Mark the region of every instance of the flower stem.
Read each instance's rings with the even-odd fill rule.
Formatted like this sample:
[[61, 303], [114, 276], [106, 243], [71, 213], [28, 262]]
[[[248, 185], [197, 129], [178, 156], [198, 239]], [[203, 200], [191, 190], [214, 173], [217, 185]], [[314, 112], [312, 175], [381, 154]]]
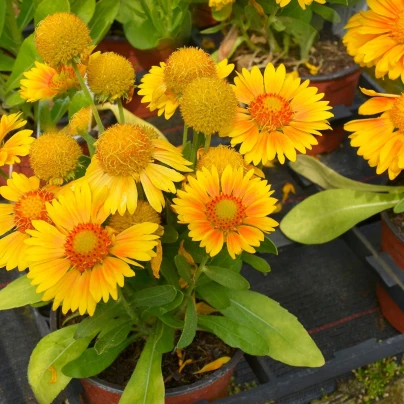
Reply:
[[72, 67], [75, 73], [81, 87], [92, 109], [94, 117], [98, 127], [99, 133], [100, 135], [104, 130], [104, 128], [99, 115], [98, 111], [96, 107], [89, 91], [81, 75], [76, 63], [72, 60]]
[[211, 142], [211, 136], [213, 135], [209, 134], [211, 135], [207, 135], [206, 134], [205, 139], [204, 151], [206, 154], [209, 149]]
[[197, 155], [199, 142], [199, 132], [195, 132], [193, 138], [192, 158], [191, 161], [193, 165], [194, 169], [195, 168], [197, 159]]
[[4, 169], [0, 169], [0, 176], [1, 176], [6, 179], [9, 179], [9, 176], [2, 170]]
[[121, 98], [118, 98], [117, 105], [118, 103], [119, 116], [119, 120], [121, 124], [125, 123], [124, 111]]
[[185, 293], [186, 295], [191, 296], [193, 291], [195, 288], [198, 280], [205, 267], [205, 265], [209, 259], [209, 255], [208, 255], [204, 257], [198, 267], [193, 276], [191, 284], [190, 283], [189, 287]]
[[182, 146], [183, 150], [184, 150], [186, 142], [187, 142], [188, 134], [188, 127], [185, 123], [184, 125], [183, 136]]

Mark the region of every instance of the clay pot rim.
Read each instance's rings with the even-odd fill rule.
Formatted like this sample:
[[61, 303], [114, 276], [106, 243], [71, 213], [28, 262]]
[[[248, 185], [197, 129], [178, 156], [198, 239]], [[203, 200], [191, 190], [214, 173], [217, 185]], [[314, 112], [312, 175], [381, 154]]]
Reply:
[[[237, 349], [229, 362], [224, 365], [213, 373], [201, 380], [197, 382], [179, 387], [166, 389], [165, 394], [166, 397], [174, 397], [199, 390], [210, 385], [222, 377], [233, 368], [234, 368], [244, 355], [243, 350]], [[122, 394], [124, 390], [121, 386], [105, 381], [95, 376], [82, 379], [92, 384], [107, 391], [118, 394]], [[55, 311], [51, 310], [50, 317], [50, 328], [51, 332], [57, 330], [57, 314], [60, 310]]]
[[388, 215], [387, 211], [383, 211], [382, 213], [381, 211], [381, 217], [384, 222], [387, 226], [389, 230], [393, 233], [395, 237], [399, 239], [403, 244], [404, 242], [404, 236], [398, 232], [397, 228], [390, 219], [389, 215]]
[[330, 81], [348, 76], [354, 73], [355, 73], [361, 69], [359, 65], [355, 65], [349, 68], [343, 69], [337, 72], [325, 75], [321, 75], [313, 76], [312, 75], [306, 76], [299, 77], [303, 80], [310, 80], [310, 82], [319, 82]]

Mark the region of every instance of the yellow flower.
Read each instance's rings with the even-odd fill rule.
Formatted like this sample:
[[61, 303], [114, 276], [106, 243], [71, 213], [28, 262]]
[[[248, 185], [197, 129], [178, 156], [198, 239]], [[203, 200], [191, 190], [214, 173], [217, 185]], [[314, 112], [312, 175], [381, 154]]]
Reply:
[[20, 120], [21, 113], [14, 113], [16, 114], [4, 115], [2, 116], [0, 122], [0, 166], [15, 164], [21, 162], [19, 156], [25, 156], [29, 154], [30, 144], [35, 141], [31, 135], [33, 130], [21, 130], [10, 137], [4, 142], [5, 137], [11, 132], [24, 126], [27, 122], [26, 120]]
[[237, 100], [233, 90], [227, 82], [217, 77], [208, 77], [198, 78], [194, 80], [188, 85], [184, 91], [180, 101], [180, 108], [183, 119], [186, 125], [199, 132], [209, 135], [219, 132], [223, 135], [229, 132], [229, 128], [233, 122], [236, 114], [237, 104]]
[[36, 176], [43, 180], [52, 184], [61, 185], [64, 180], [74, 179], [74, 170], [79, 166], [79, 158], [82, 154], [81, 150], [78, 144], [69, 134], [61, 132], [51, 132], [42, 134], [39, 138], [34, 141], [30, 149], [30, 164]]
[[135, 79], [135, 72], [131, 63], [124, 57], [112, 52], [108, 52], [100, 54], [94, 54], [90, 59], [88, 67], [88, 84], [98, 100], [103, 103], [108, 101], [112, 102], [120, 97], [130, 101], [133, 92]]
[[110, 296], [116, 300], [118, 296], [118, 287], [124, 287], [124, 277], [134, 277], [135, 273], [128, 264], [143, 268], [137, 261], [149, 261], [155, 254], [152, 249], [157, 245], [157, 236], [152, 234], [159, 225], [152, 223], [144, 223], [135, 225], [116, 235], [111, 229], [102, 226], [108, 215], [103, 206], [104, 193], [99, 193], [99, 198], [94, 197], [87, 183], [83, 181], [80, 185], [75, 185], [74, 190], [69, 189], [56, 201], [46, 206], [47, 212], [54, 225], [38, 219], [33, 221], [34, 230], [27, 230], [32, 237], [24, 242], [29, 245], [26, 251], [26, 257], [29, 262], [28, 278], [32, 279], [32, 285], [38, 285], [37, 292], [44, 292], [43, 301], [53, 300], [53, 310], [62, 305], [62, 312], [79, 310], [82, 315], [87, 312], [90, 316], [94, 313], [97, 303], [102, 299], [107, 302]]
[[92, 41], [88, 27], [80, 18], [73, 14], [60, 12], [48, 16], [39, 23], [35, 32], [35, 40], [37, 51], [45, 63], [53, 67], [57, 67], [60, 65], [67, 65], [74, 61], [78, 64], [81, 60], [81, 56], [83, 59], [88, 58], [89, 46]]
[[[158, 139], [155, 131], [150, 128], [129, 124], [117, 124], [104, 131], [96, 143], [96, 152], [86, 172], [86, 176], [92, 188], [97, 189], [107, 186], [109, 193], [104, 206], [113, 214], [117, 211], [122, 215], [128, 210], [132, 215], [136, 210], [138, 197], [137, 184], [140, 183], [150, 204], [156, 211], [161, 212], [165, 202], [162, 191], [176, 193], [175, 182], [183, 181], [184, 176], [175, 170], [187, 172], [193, 171], [187, 166], [192, 164], [182, 157], [181, 152], [165, 140]], [[168, 166], [156, 164], [160, 162]]]
[[91, 122], [92, 114], [91, 107], [84, 107], [74, 114], [70, 120], [67, 128], [67, 132], [72, 136], [78, 135], [82, 133], [88, 133]]
[[366, 67], [376, 66], [375, 74], [377, 78], [384, 77], [387, 73], [389, 78], [394, 80], [400, 77], [404, 82], [404, 0], [396, 0], [392, 1], [380, 0], [372, 0], [368, 2], [370, 10], [362, 12], [351, 17], [346, 26], [347, 32], [343, 39], [343, 43], [346, 45], [348, 53], [353, 56], [356, 63]]
[[[54, 199], [55, 195], [53, 191], [44, 188], [40, 188], [40, 180], [36, 177], [27, 178], [25, 175], [12, 172], [12, 178], [7, 180], [7, 186], [0, 187], [0, 195], [10, 202], [6, 204], [0, 204], [0, 237], [0, 266], [10, 270], [17, 267], [20, 272], [28, 267], [28, 263], [26, 259], [26, 244], [23, 242], [30, 237], [26, 230], [33, 229], [32, 220], [43, 220], [50, 223], [51, 221], [46, 211], [45, 203]], [[12, 230], [11, 234], [3, 235]]]
[[236, 0], [209, 0], [209, 7], [213, 8], [215, 11], [219, 11], [229, 4], [235, 3], [233, 2]]
[[310, 149], [318, 143], [314, 135], [321, 136], [320, 130], [331, 129], [327, 120], [333, 116], [328, 105], [328, 101], [320, 101], [325, 94], [317, 94], [317, 87], [308, 87], [309, 79], [302, 83], [300, 78], [295, 78], [291, 75], [287, 75], [283, 63], [276, 70], [270, 62], [266, 68], [263, 76], [259, 69], [255, 66], [250, 72], [245, 69], [235, 79], [234, 91], [239, 102], [245, 104], [246, 108], [239, 108], [234, 125], [228, 136], [231, 136], [231, 145], [241, 144], [240, 153], [244, 155], [248, 163], [252, 162], [256, 165], [261, 162], [265, 164], [277, 157], [282, 165], [285, 161], [285, 157], [292, 161], [296, 160], [296, 150], [302, 153], [306, 153], [306, 149]]
[[159, 66], [153, 66], [147, 74], [142, 78], [142, 82], [139, 86], [140, 89], [139, 94], [144, 96], [141, 101], [143, 103], [149, 103], [148, 107], [151, 111], [158, 110], [159, 117], [164, 113], [165, 118], [168, 119], [174, 114], [179, 104], [179, 100], [186, 86], [196, 78], [216, 76], [220, 78], [224, 78], [228, 76], [234, 68], [234, 64], [227, 64], [227, 58], [215, 66], [213, 59], [207, 53], [200, 49], [189, 47], [184, 47], [173, 53], [168, 60], [167, 63], [161, 62]]
[[[44, 101], [42, 100], [52, 99], [56, 96], [62, 94], [71, 89], [75, 88], [79, 88], [79, 83], [73, 70], [73, 69], [67, 66], [62, 66], [59, 71], [51, 67], [35, 61], [35, 67], [24, 73], [25, 78], [20, 81], [21, 88], [20, 91], [20, 96], [29, 102]], [[86, 69], [84, 65], [79, 65], [79, 70], [84, 77]]]
[[201, 241], [200, 246], [205, 247], [208, 254], [215, 257], [221, 250], [225, 242], [229, 253], [232, 258], [244, 250], [250, 253], [254, 253], [255, 249], [264, 239], [264, 233], [272, 232], [278, 223], [267, 216], [275, 210], [276, 199], [269, 197], [275, 191], [270, 191], [270, 185], [266, 185], [268, 181], [257, 178], [252, 179], [254, 171], [250, 170], [246, 175], [242, 167], [234, 171], [229, 164], [220, 177], [215, 167], [210, 171], [204, 168], [196, 173], [196, 178], [189, 176], [189, 184], [186, 184], [184, 190], [179, 190], [173, 206], [178, 215], [180, 223], [188, 224], [189, 236], [195, 241]]
[[355, 132], [349, 136], [351, 140], [351, 146], [359, 148], [357, 154], [366, 159], [371, 167], [375, 167], [378, 175], [388, 170], [389, 179], [394, 179], [404, 168], [404, 94], [399, 95], [387, 94], [381, 94], [371, 90], [362, 89], [362, 92], [372, 97], [359, 108], [359, 114], [364, 115], [372, 115], [382, 113], [379, 117], [367, 119], [355, 120], [345, 124], [345, 129], [350, 132]]
[[[310, 6], [313, 2], [314, 1], [320, 4], [326, 4], [326, 0], [297, 0], [301, 8], [304, 10], [306, 9], [306, 6]], [[276, 4], [280, 5], [280, 7], [284, 7], [288, 5], [289, 4], [291, 0], [276, 0]]]

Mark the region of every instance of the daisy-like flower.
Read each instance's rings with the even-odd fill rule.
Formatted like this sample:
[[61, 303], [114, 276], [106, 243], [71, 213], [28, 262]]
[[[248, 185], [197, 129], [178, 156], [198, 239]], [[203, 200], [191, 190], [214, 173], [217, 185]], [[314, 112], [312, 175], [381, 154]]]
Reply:
[[264, 239], [264, 233], [273, 232], [278, 223], [267, 216], [275, 211], [276, 199], [269, 196], [275, 191], [271, 191], [267, 181], [252, 177], [255, 171], [251, 170], [245, 174], [243, 167], [235, 170], [228, 164], [220, 178], [215, 166], [210, 170], [204, 168], [196, 173], [196, 178], [188, 177], [189, 183], [184, 186], [184, 190], [179, 190], [175, 199], [173, 207], [178, 214], [180, 223], [188, 224], [189, 236], [195, 241], [201, 241], [200, 246], [206, 248], [207, 253], [213, 256], [218, 254], [226, 243], [229, 254], [233, 258], [244, 250], [250, 253], [254, 253], [255, 249]]
[[[16, 267], [21, 271], [28, 267], [28, 263], [26, 259], [26, 244], [23, 242], [30, 237], [26, 230], [33, 229], [32, 220], [41, 220], [50, 223], [51, 221], [46, 211], [45, 204], [55, 198], [56, 193], [55, 189], [49, 188], [40, 188], [40, 180], [36, 177], [27, 178], [25, 175], [12, 172], [12, 178], [7, 180], [7, 186], [0, 187], [0, 195], [11, 203], [0, 204], [0, 236], [4, 236], [0, 239], [0, 266], [10, 270]], [[11, 234], [3, 235], [11, 230]]]
[[0, 166], [15, 164], [21, 162], [19, 156], [25, 156], [29, 154], [30, 145], [35, 139], [31, 135], [33, 130], [20, 130], [10, 137], [5, 141], [6, 136], [11, 132], [24, 126], [28, 121], [19, 119], [22, 113], [18, 113], [2, 116], [0, 122]]
[[381, 174], [387, 170], [390, 179], [394, 179], [404, 168], [404, 94], [398, 95], [378, 93], [372, 90], [361, 89], [364, 94], [372, 97], [359, 108], [359, 114], [364, 115], [372, 115], [381, 113], [381, 116], [375, 118], [355, 120], [347, 123], [344, 127], [348, 132], [355, 132], [349, 136], [353, 147], [358, 147], [358, 155], [363, 156], [368, 162], [371, 167], [376, 167], [377, 174]]
[[29, 246], [26, 251], [26, 257], [30, 264], [28, 278], [32, 279], [31, 284], [38, 285], [37, 293], [45, 292], [43, 296], [44, 302], [53, 299], [53, 309], [56, 310], [62, 303], [62, 312], [79, 310], [80, 315], [86, 313], [93, 315], [97, 303], [102, 299], [107, 302], [110, 296], [116, 300], [118, 296], [118, 287], [124, 287], [124, 278], [136, 276], [129, 264], [143, 268], [137, 261], [148, 261], [157, 254], [152, 250], [157, 244], [155, 232], [158, 226], [154, 223], [137, 224], [118, 234], [111, 229], [102, 226], [108, 215], [103, 206], [104, 192], [99, 193], [99, 198], [94, 197], [88, 184], [84, 181], [75, 185], [74, 190], [65, 190], [58, 200], [46, 206], [47, 213], [53, 224], [40, 220], [33, 220], [34, 230], [27, 230], [32, 237], [24, 242]]
[[[309, 6], [314, 2], [312, 1], [316, 2], [320, 4], [326, 4], [326, 0], [297, 0], [300, 6], [304, 11], [308, 5]], [[284, 7], [288, 5], [291, 1], [292, 0], [276, 0], [276, 5], [277, 3], [280, 7]]]
[[148, 73], [142, 78], [138, 93], [144, 96], [141, 101], [143, 103], [149, 103], [148, 107], [151, 111], [158, 110], [159, 117], [164, 113], [165, 118], [168, 119], [174, 114], [179, 105], [179, 100], [187, 85], [197, 78], [215, 76], [221, 78], [225, 78], [231, 73], [234, 68], [234, 64], [227, 64], [227, 58], [216, 65], [211, 57], [200, 48], [185, 47], [178, 50], [171, 55], [167, 61], [167, 63], [161, 62], [159, 66], [153, 66]]
[[404, 0], [368, 0], [368, 5], [370, 10], [358, 13], [351, 18], [346, 26], [347, 32], [343, 39], [343, 43], [346, 45], [348, 53], [353, 56], [356, 63], [366, 67], [376, 66], [375, 73], [377, 78], [383, 77], [387, 74], [390, 79], [394, 80], [400, 77], [404, 82]]
[[314, 135], [322, 136], [319, 130], [331, 129], [327, 120], [333, 116], [328, 105], [328, 101], [320, 101], [325, 94], [317, 94], [317, 87], [308, 87], [309, 79], [301, 83], [301, 78], [295, 78], [291, 75], [287, 75], [283, 63], [276, 70], [270, 62], [266, 67], [263, 75], [255, 65], [250, 72], [245, 69], [235, 79], [234, 91], [239, 102], [245, 104], [247, 108], [239, 107], [233, 127], [229, 134], [232, 146], [241, 144], [240, 153], [244, 155], [247, 162], [252, 162], [256, 165], [261, 162], [265, 164], [277, 157], [282, 165], [285, 161], [285, 157], [294, 162], [296, 158], [296, 150], [304, 154], [309, 149], [318, 143]]
[[[44, 100], [52, 99], [56, 96], [62, 94], [71, 89], [80, 87], [79, 83], [73, 69], [67, 66], [62, 66], [57, 70], [43, 63], [35, 62], [35, 67], [24, 73], [25, 78], [20, 81], [21, 88], [19, 92], [21, 97], [25, 99], [29, 102], [43, 101]], [[82, 76], [84, 76], [87, 68], [83, 65], [78, 65], [79, 69]]]
[[[184, 176], [175, 170], [191, 173], [192, 169], [187, 166], [192, 164], [183, 158], [180, 151], [165, 140], [159, 139], [157, 134], [152, 128], [130, 124], [116, 124], [103, 132], [96, 144], [96, 152], [86, 172], [86, 177], [94, 190], [107, 186], [109, 193], [104, 205], [113, 215], [117, 210], [122, 216], [127, 209], [132, 214], [136, 211], [138, 197], [137, 184], [141, 184], [148, 201], [156, 211], [161, 212], [165, 204], [165, 200], [162, 191], [176, 193], [175, 182], [183, 181]], [[161, 162], [167, 166], [156, 163]]]
[[236, 0], [209, 0], [209, 7], [213, 8], [215, 11], [219, 11], [229, 4], [235, 3], [233, 2]]

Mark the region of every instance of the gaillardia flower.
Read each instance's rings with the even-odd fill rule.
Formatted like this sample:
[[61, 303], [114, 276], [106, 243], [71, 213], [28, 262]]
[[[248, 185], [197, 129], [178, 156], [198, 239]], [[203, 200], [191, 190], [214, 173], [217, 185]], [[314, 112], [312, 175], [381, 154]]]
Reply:
[[375, 71], [376, 78], [384, 77], [387, 73], [390, 79], [394, 80], [401, 76], [402, 81], [404, 81], [404, 0], [368, 0], [368, 5], [370, 10], [361, 12], [351, 17], [346, 26], [347, 32], [343, 39], [343, 43], [346, 45], [348, 54], [354, 57], [355, 62], [361, 65], [369, 67], [376, 66]]
[[247, 162], [252, 162], [256, 165], [261, 162], [265, 164], [277, 157], [282, 165], [285, 161], [285, 157], [292, 161], [296, 160], [296, 150], [302, 153], [306, 153], [306, 149], [310, 149], [318, 143], [314, 135], [322, 136], [319, 130], [331, 129], [327, 120], [333, 116], [328, 105], [328, 101], [320, 101], [325, 94], [317, 94], [317, 87], [308, 87], [309, 79], [302, 83], [300, 78], [295, 78], [291, 75], [287, 75], [283, 63], [276, 70], [270, 62], [266, 67], [263, 75], [255, 65], [250, 72], [245, 69], [235, 79], [234, 91], [239, 102], [245, 104], [248, 108], [239, 108], [232, 129], [229, 134], [232, 146], [240, 144], [240, 153], [244, 155]]
[[75, 113], [70, 120], [68, 125], [65, 131], [72, 136], [79, 135], [82, 133], [88, 133], [90, 127], [92, 116], [92, 112], [91, 107], [84, 107]]
[[193, 128], [193, 129], [206, 135], [210, 135], [217, 133], [224, 135], [228, 133], [236, 115], [237, 103], [237, 99], [231, 86], [224, 80], [214, 76], [212, 77], [204, 77], [193, 80], [185, 89], [180, 101], [180, 108], [183, 119], [186, 125]]
[[377, 93], [372, 90], [362, 89], [362, 92], [372, 97], [359, 108], [359, 114], [364, 115], [372, 115], [382, 113], [379, 117], [367, 119], [355, 120], [347, 123], [344, 127], [348, 132], [355, 132], [349, 136], [351, 140], [351, 146], [359, 148], [357, 154], [366, 159], [371, 167], [376, 167], [377, 174], [380, 174], [387, 170], [390, 179], [394, 179], [404, 168], [404, 94], [398, 95]]
[[25, 156], [29, 154], [30, 145], [35, 139], [31, 135], [33, 130], [21, 130], [16, 133], [4, 141], [6, 137], [10, 132], [20, 128], [25, 125], [28, 121], [19, 119], [22, 113], [14, 113], [16, 114], [4, 115], [2, 116], [0, 122], [0, 166], [16, 164], [21, 161], [19, 156]]
[[30, 150], [30, 164], [36, 176], [50, 184], [61, 185], [64, 180], [69, 180], [74, 178], [74, 172], [79, 165], [79, 157], [83, 154], [78, 144], [69, 134], [62, 132], [50, 132], [43, 134], [32, 143]]
[[196, 178], [188, 176], [189, 183], [184, 185], [184, 189], [177, 192], [178, 197], [173, 200], [173, 207], [178, 214], [179, 222], [187, 224], [190, 231], [189, 236], [195, 241], [201, 241], [200, 246], [205, 247], [208, 254], [215, 257], [221, 250], [225, 242], [229, 253], [232, 258], [244, 250], [250, 253], [254, 253], [255, 249], [264, 239], [264, 233], [272, 232], [278, 223], [267, 216], [275, 211], [276, 199], [269, 196], [275, 191], [271, 191], [267, 181], [256, 178], [252, 178], [254, 171], [252, 170], [245, 174], [243, 168], [234, 171], [229, 164], [220, 177], [214, 165], [211, 170], [204, 168], [196, 173]]
[[120, 97], [130, 101], [133, 93], [135, 78], [135, 72], [133, 66], [127, 59], [122, 56], [112, 52], [107, 52], [101, 54], [97, 53], [91, 56], [88, 68], [88, 84], [98, 100], [103, 103], [108, 101], [112, 102]]
[[[306, 6], [310, 6], [313, 2], [313, 1], [318, 3], [321, 4], [326, 4], [326, 0], [297, 0], [301, 8], [304, 10], [306, 9]], [[284, 7], [288, 5], [291, 1], [292, 0], [276, 0], [276, 5], [277, 3], [280, 7]]]
[[235, 3], [233, 2], [236, 0], [209, 0], [209, 7], [213, 8], [215, 11], [219, 11], [229, 4]]
[[148, 73], [142, 78], [142, 82], [139, 86], [140, 89], [139, 94], [144, 96], [141, 101], [143, 103], [149, 103], [148, 107], [151, 111], [158, 110], [159, 117], [164, 113], [165, 118], [168, 119], [173, 115], [179, 104], [179, 100], [187, 85], [197, 78], [215, 76], [220, 78], [224, 78], [228, 76], [234, 68], [234, 64], [228, 64], [226, 59], [216, 65], [211, 57], [202, 49], [189, 47], [185, 47], [178, 50], [171, 55], [167, 61], [167, 63], [161, 62], [159, 66], [153, 66]]
[[38, 285], [37, 293], [45, 292], [42, 299], [46, 301], [53, 299], [53, 310], [62, 305], [62, 312], [79, 310], [80, 315], [86, 313], [93, 315], [97, 303], [102, 299], [107, 302], [110, 296], [116, 300], [118, 296], [118, 286], [124, 287], [124, 277], [136, 276], [129, 264], [142, 267], [137, 261], [149, 261], [156, 253], [152, 250], [157, 244], [157, 236], [153, 234], [159, 225], [152, 223], [144, 223], [133, 226], [118, 234], [111, 229], [102, 226], [108, 215], [103, 206], [104, 192], [99, 193], [99, 200], [93, 196], [87, 183], [83, 182], [75, 185], [74, 190], [68, 189], [56, 200], [51, 204], [47, 204], [46, 209], [53, 224], [40, 220], [33, 220], [34, 230], [26, 230], [32, 237], [24, 242], [29, 245], [26, 251], [26, 257], [30, 264], [28, 276], [34, 285]]
[[[151, 128], [130, 124], [117, 124], [104, 131], [96, 143], [96, 152], [86, 172], [86, 176], [93, 190], [107, 186], [109, 194], [105, 202], [105, 208], [113, 214], [117, 211], [122, 215], [128, 210], [132, 215], [136, 210], [138, 197], [137, 184], [141, 184], [148, 201], [156, 211], [161, 212], [165, 202], [162, 191], [176, 193], [175, 182], [183, 181], [184, 176], [175, 170], [191, 173], [192, 169], [186, 167], [192, 164], [183, 158], [180, 151], [165, 140], [159, 139], [157, 133]], [[156, 164], [160, 162], [166, 165]]]
[[[50, 223], [51, 221], [46, 211], [45, 203], [53, 200], [55, 196], [54, 192], [45, 188], [40, 188], [40, 180], [36, 177], [27, 178], [25, 175], [12, 172], [12, 178], [7, 180], [7, 186], [0, 187], [0, 194], [11, 203], [0, 204], [0, 237], [0, 266], [10, 270], [16, 267], [21, 271], [28, 267], [28, 263], [26, 259], [26, 251], [27, 245], [23, 242], [30, 237], [26, 230], [33, 229], [32, 220], [41, 220]], [[3, 235], [11, 230], [14, 230], [9, 234], [5, 236]]]
[[80, 63], [83, 54], [83, 59], [88, 57], [89, 48], [92, 41], [88, 27], [81, 19], [74, 14], [70, 13], [59, 12], [48, 16], [41, 21], [36, 28], [35, 37], [36, 48], [38, 53], [45, 63], [53, 67], [57, 67], [61, 65], [69, 65], [72, 61]]

